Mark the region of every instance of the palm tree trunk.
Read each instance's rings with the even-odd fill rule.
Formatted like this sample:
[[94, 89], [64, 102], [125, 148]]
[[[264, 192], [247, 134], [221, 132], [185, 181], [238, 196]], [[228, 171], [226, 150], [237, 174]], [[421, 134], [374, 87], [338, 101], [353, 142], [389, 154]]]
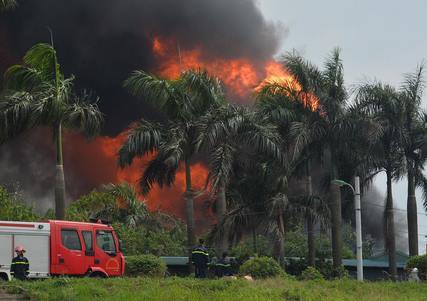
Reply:
[[253, 251], [254, 255], [257, 255], [258, 251], [257, 253], [257, 236], [255, 227], [252, 228], [253, 244]]
[[[308, 265], [314, 267], [315, 265], [315, 255], [316, 251], [315, 247], [315, 243], [314, 226], [315, 226], [313, 217], [310, 212], [307, 217], [307, 231], [308, 253]], [[307, 163], [307, 172], [306, 193], [308, 197], [312, 197], [312, 180], [309, 169], [309, 163]]]
[[63, 163], [62, 137], [62, 127], [60, 123], [54, 130], [55, 135], [56, 157], [56, 163], [55, 186], [55, 212], [56, 218], [60, 220], [64, 219], [65, 215], [65, 181]]
[[415, 179], [413, 170], [412, 166], [410, 162], [408, 162], [408, 185], [407, 208], [407, 215], [408, 233], [409, 255], [412, 256], [418, 255], [418, 231], [417, 212], [417, 208], [415, 192]]
[[285, 230], [284, 219], [282, 214], [280, 214], [278, 219], [279, 225], [279, 234], [280, 236], [278, 242], [278, 253], [279, 251], [278, 257], [278, 261], [280, 265], [280, 266], [284, 267], [285, 262], [284, 261], [285, 255], [284, 244]]
[[186, 194], [185, 198], [186, 204], [187, 229], [187, 236], [188, 248], [190, 256], [195, 243], [194, 222], [194, 203], [192, 187], [191, 170], [190, 163], [188, 158], [186, 158], [185, 161], [186, 183]]
[[387, 176], [387, 188], [386, 211], [386, 219], [385, 223], [386, 227], [386, 238], [389, 261], [389, 267], [392, 280], [396, 280], [397, 275], [396, 258], [395, 232], [394, 227], [393, 199], [392, 194], [392, 177], [391, 173], [388, 169], [386, 172]]
[[315, 266], [316, 252], [315, 241], [314, 226], [315, 224], [311, 215], [310, 214], [307, 218], [307, 232], [308, 252], [308, 265], [313, 267]]
[[[219, 191], [217, 198], [217, 211], [218, 223], [222, 224], [224, 220], [226, 213], [227, 208], [226, 199], [226, 190], [224, 185], [223, 184]], [[228, 242], [228, 233], [229, 233], [226, 227], [224, 227], [223, 232], [219, 240], [217, 248], [218, 254], [220, 255], [228, 249], [227, 240]]]
[[342, 239], [341, 228], [342, 224], [341, 207], [341, 192], [339, 187], [333, 184], [330, 184], [330, 201], [331, 221], [332, 249], [333, 267], [336, 268], [340, 267], [342, 264]]

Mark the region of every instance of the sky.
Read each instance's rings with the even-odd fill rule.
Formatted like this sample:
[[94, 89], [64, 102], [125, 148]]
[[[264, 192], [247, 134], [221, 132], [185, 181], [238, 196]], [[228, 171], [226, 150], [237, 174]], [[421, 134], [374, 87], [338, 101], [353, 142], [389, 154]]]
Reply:
[[[405, 2], [393, 0], [331, 0], [315, 1], [301, 0], [297, 1], [279, 0], [258, 0], [258, 5], [266, 18], [283, 25], [283, 39], [278, 54], [295, 49], [317, 65], [321, 65], [332, 48], [339, 46], [342, 50], [342, 56], [344, 63], [346, 84], [349, 89], [368, 79], [377, 79], [399, 87], [405, 73], [413, 72], [419, 63], [427, 59], [427, 0], [410, 0]], [[422, 207], [422, 194], [417, 190], [419, 226], [419, 244], [420, 252], [426, 253], [427, 218]], [[394, 184], [393, 192], [397, 210], [406, 210], [406, 179]], [[374, 183], [378, 190], [385, 195], [386, 187], [386, 179], [385, 174], [379, 174]], [[423, 98], [423, 106], [427, 110], [427, 92]]]

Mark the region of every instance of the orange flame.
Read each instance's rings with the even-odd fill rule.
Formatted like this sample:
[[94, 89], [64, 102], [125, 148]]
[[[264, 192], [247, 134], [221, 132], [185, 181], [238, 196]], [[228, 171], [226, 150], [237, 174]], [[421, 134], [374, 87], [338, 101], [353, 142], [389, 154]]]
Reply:
[[230, 60], [222, 59], [217, 59], [213, 60], [204, 57], [201, 48], [190, 50], [180, 50], [172, 40], [168, 41], [156, 38], [153, 41], [152, 50], [157, 57], [160, 64], [155, 73], [167, 78], [178, 78], [182, 70], [204, 68], [210, 73], [219, 77], [231, 91], [241, 97], [245, 96], [256, 86], [259, 81], [259, 76], [255, 67], [248, 59], [234, 59]]
[[[65, 143], [66, 164], [73, 164], [73, 171], [82, 176], [88, 181], [91, 187], [98, 187], [103, 184], [112, 183], [128, 182], [133, 185], [139, 190], [138, 182], [145, 167], [149, 160], [153, 158], [153, 155], [148, 155], [141, 159], [136, 159], [131, 166], [121, 170], [117, 165], [117, 154], [127, 135], [127, 130], [117, 136], [113, 137], [100, 136], [87, 143], [81, 135], [72, 133], [68, 133], [65, 138], [71, 143]], [[153, 211], [158, 209], [181, 218], [185, 218], [185, 206], [182, 195], [185, 190], [185, 170], [184, 166], [180, 166], [177, 172], [175, 183], [170, 187], [161, 188], [156, 184], [149, 194], [141, 199], [146, 201], [148, 208]], [[191, 165], [192, 171], [193, 189], [198, 190], [203, 190], [208, 172], [205, 165], [201, 163], [196, 163]], [[196, 218], [200, 221], [213, 221], [212, 210], [206, 210], [206, 206], [210, 206], [206, 202], [206, 198], [195, 199], [195, 206]]]
[[[245, 58], [234, 59], [212, 58], [204, 57], [202, 49], [198, 48], [190, 50], [180, 50], [177, 44], [174, 40], [168, 40], [157, 37], [153, 41], [152, 49], [159, 62], [159, 66], [155, 72], [161, 76], [168, 78], [178, 78], [182, 70], [191, 69], [204, 68], [210, 73], [219, 77], [230, 91], [241, 98], [245, 98], [254, 92], [259, 92], [267, 83], [284, 84], [290, 85], [295, 91], [300, 92], [302, 89], [298, 82], [285, 70], [281, 64], [273, 60], [268, 61], [258, 65]], [[302, 101], [313, 110], [318, 110], [318, 101], [313, 95], [300, 95]]]
[[[280, 86], [289, 87], [292, 91], [298, 92], [297, 96], [300, 102], [313, 111], [317, 111], [319, 108], [319, 102], [318, 98], [314, 95], [309, 93], [302, 92], [302, 88], [299, 82], [284, 69], [282, 65], [275, 61], [271, 61], [266, 64], [265, 68], [267, 76], [255, 89], [255, 91], [260, 92], [266, 85], [271, 84], [275, 84]], [[275, 89], [272, 93], [287, 93], [282, 89]]]

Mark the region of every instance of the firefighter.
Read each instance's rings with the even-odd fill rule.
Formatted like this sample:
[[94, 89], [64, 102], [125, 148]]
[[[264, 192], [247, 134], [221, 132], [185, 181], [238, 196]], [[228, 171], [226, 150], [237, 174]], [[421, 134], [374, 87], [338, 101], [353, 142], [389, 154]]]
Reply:
[[24, 253], [26, 252], [23, 246], [15, 246], [15, 251], [17, 255], [12, 261], [10, 271], [11, 275], [15, 278], [21, 280], [26, 280], [29, 273], [29, 263], [28, 258], [24, 257]]
[[215, 272], [217, 277], [230, 276], [232, 276], [233, 275], [232, 270], [232, 261], [227, 252], [225, 252], [222, 254], [222, 258], [215, 264]]
[[207, 249], [204, 245], [204, 241], [205, 240], [201, 239], [199, 241], [199, 245], [193, 248], [192, 253], [192, 261], [195, 267], [195, 277], [198, 278], [206, 278], [207, 272], [207, 268], [209, 260], [209, 254]]

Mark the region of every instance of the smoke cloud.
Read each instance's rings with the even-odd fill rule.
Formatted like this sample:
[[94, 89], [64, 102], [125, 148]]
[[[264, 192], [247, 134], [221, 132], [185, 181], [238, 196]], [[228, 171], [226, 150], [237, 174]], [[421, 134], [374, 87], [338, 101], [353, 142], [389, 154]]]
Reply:
[[[183, 50], [202, 47], [204, 59], [229, 59], [246, 58], [254, 62], [267, 60], [276, 53], [281, 33], [280, 27], [266, 21], [253, 0], [187, 0], [183, 1], [167, 0], [75, 0], [71, 1], [59, 0], [29, 0], [23, 1], [19, 9], [2, 17], [1, 27], [6, 29], [0, 47], [7, 45], [8, 51], [15, 55], [15, 61], [22, 56], [26, 49], [41, 41], [49, 41], [47, 26], [53, 29], [55, 42], [65, 73], [77, 75], [78, 86], [95, 90], [102, 99], [101, 108], [107, 117], [106, 134], [117, 134], [133, 120], [141, 115], [153, 115], [153, 110], [134, 101], [123, 91], [121, 84], [131, 71], [136, 69], [155, 70], [159, 63], [152, 50], [152, 43], [155, 36], [175, 40]], [[0, 66], [3, 72], [6, 66], [3, 62]]]
[[[69, 198], [73, 199], [104, 183], [117, 181], [121, 179], [136, 181], [141, 169], [124, 177], [117, 171], [115, 153], [104, 151], [113, 144], [117, 150], [117, 137], [131, 122], [139, 118], [161, 119], [162, 115], [148, 105], [132, 98], [122, 89], [122, 83], [132, 70], [139, 69], [156, 72], [164, 59], [153, 52], [153, 42], [156, 37], [176, 43], [176, 52], [169, 54], [179, 61], [178, 48], [182, 51], [200, 50], [202, 61], [244, 59], [254, 64], [266, 62], [275, 54], [285, 31], [280, 25], [269, 22], [263, 17], [254, 0], [187, 0], [183, 1], [167, 0], [42, 0], [22, 0], [17, 10], [0, 15], [0, 71], [1, 75], [10, 65], [18, 62], [26, 50], [36, 43], [50, 41], [47, 26], [53, 30], [55, 47], [58, 51], [60, 63], [66, 75], [75, 74], [77, 89], [89, 88], [101, 97], [100, 107], [105, 115], [106, 121], [103, 136], [87, 146], [82, 138], [71, 134], [66, 137], [64, 145], [67, 191]], [[0, 184], [14, 187], [19, 186], [27, 200], [38, 203], [37, 208], [44, 210], [53, 204], [54, 158], [50, 132], [46, 129], [21, 136], [0, 147]], [[180, 188], [166, 191], [168, 201], [164, 206], [172, 208], [176, 200], [173, 195], [180, 192]], [[161, 198], [162, 194], [156, 191], [154, 198]], [[196, 176], [202, 178], [203, 173]]]
[[[362, 215], [363, 235], [370, 234], [375, 241], [374, 252], [384, 252], [384, 213], [386, 196], [381, 194], [375, 187], [372, 187], [362, 195], [361, 203], [362, 211]], [[404, 210], [394, 209], [394, 215], [396, 246], [397, 250], [407, 254], [408, 252], [407, 234], [406, 230], [407, 228], [406, 213]]]

